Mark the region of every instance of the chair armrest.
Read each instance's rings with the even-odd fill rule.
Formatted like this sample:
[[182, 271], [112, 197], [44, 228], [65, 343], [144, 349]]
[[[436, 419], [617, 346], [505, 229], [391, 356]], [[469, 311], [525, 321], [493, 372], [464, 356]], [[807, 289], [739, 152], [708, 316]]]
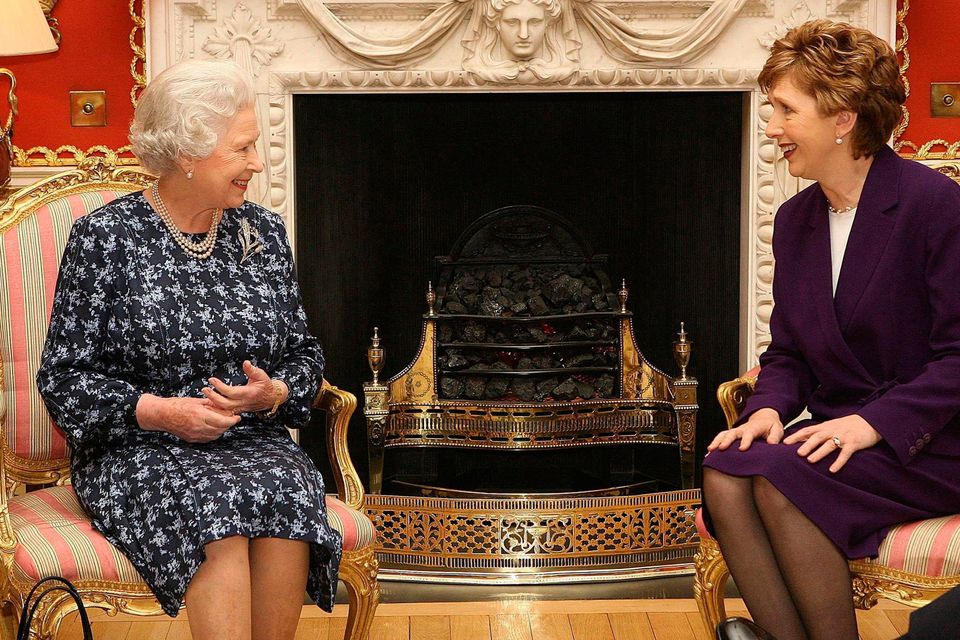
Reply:
[[312, 406], [326, 411], [326, 428], [328, 457], [334, 473], [339, 497], [351, 509], [361, 510], [364, 502], [364, 490], [359, 476], [352, 462], [349, 452], [347, 439], [350, 419], [357, 405], [356, 397], [351, 393], [337, 388], [324, 379]]
[[758, 368], [749, 372], [743, 376], [721, 384], [717, 391], [717, 398], [723, 411], [727, 424], [727, 428], [731, 427], [739, 417], [748, 399], [754, 391], [757, 379], [757, 375], [750, 375], [758, 372]]

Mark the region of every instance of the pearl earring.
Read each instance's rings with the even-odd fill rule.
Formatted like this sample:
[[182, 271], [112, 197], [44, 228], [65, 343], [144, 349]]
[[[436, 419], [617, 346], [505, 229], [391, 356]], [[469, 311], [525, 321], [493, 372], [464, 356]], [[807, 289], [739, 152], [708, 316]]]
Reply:
[[835, 143], [838, 145], [842, 145], [843, 143], [843, 139], [842, 137], [838, 137], [835, 139]]
[[192, 179], [194, 174], [192, 169], [187, 171], [186, 176], [187, 179], [190, 180]]

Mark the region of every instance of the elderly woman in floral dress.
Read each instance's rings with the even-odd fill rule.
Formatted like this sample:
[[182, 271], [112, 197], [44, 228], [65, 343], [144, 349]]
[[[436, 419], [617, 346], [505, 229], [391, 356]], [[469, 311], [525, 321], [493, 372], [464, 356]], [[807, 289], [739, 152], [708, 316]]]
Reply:
[[160, 176], [152, 188], [120, 198], [75, 222], [63, 258], [49, 332], [38, 377], [39, 389], [53, 418], [69, 437], [73, 483], [96, 528], [128, 556], [171, 616], [186, 602], [194, 639], [292, 639], [299, 619], [305, 586], [318, 605], [330, 611], [334, 599], [342, 539], [327, 523], [323, 481], [309, 457], [290, 439], [286, 427], [305, 426], [325, 367], [320, 347], [308, 330], [284, 227], [278, 215], [244, 199], [249, 180], [264, 168], [255, 148], [260, 132], [253, 108], [255, 96], [250, 79], [232, 63], [188, 61], [163, 71], [143, 92], [131, 129], [131, 145], [145, 167]]

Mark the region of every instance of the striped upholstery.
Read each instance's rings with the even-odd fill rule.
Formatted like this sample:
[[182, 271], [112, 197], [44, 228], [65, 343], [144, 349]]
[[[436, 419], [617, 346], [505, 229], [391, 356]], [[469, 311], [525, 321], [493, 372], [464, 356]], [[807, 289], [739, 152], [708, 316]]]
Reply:
[[960, 576], [960, 514], [910, 523], [894, 527], [887, 535], [880, 547], [878, 557], [868, 562], [916, 574], [932, 577]]
[[70, 580], [87, 579], [99, 579], [114, 582], [142, 582], [139, 574], [126, 557], [100, 534], [93, 529], [71, 486], [64, 486], [37, 490], [10, 499], [9, 506], [11, 524], [19, 543], [14, 554], [14, 571], [18, 578], [31, 583], [49, 575], [60, 575]]
[[372, 545], [375, 539], [375, 530], [371, 521], [364, 513], [350, 508], [338, 498], [327, 496], [326, 501], [328, 512], [328, 521], [331, 527], [341, 533], [343, 537], [343, 550], [350, 551], [360, 549]]
[[6, 409], [4, 428], [9, 448], [20, 457], [35, 460], [64, 459], [69, 455], [63, 433], [50, 427], [51, 423], [34, 382], [48, 326], [60, 261], [73, 221], [124, 194], [113, 191], [93, 191], [51, 201], [4, 233], [0, 241], [0, 358], [2, 362], [3, 397], [0, 402]]
[[[944, 577], [960, 575], [960, 514], [909, 523], [893, 527], [880, 546], [877, 558], [865, 562], [926, 577]], [[701, 538], [711, 538], [703, 519], [702, 510], [698, 509], [696, 515], [697, 531]]]
[[[14, 554], [14, 573], [22, 582], [33, 583], [42, 576], [59, 575], [71, 580], [104, 580], [112, 582], [141, 583], [141, 579], [137, 571], [121, 552], [91, 527], [91, 523], [70, 485], [36, 490], [9, 500], [10, 521], [19, 543]], [[350, 509], [337, 498], [327, 497], [327, 505], [330, 525], [343, 534], [344, 550], [354, 550], [373, 543], [374, 534], [372, 523], [361, 512]]]

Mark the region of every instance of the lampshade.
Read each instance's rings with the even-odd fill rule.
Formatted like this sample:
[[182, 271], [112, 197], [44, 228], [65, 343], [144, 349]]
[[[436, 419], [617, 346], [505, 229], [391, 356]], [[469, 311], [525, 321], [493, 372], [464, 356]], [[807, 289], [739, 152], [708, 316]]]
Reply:
[[55, 52], [58, 48], [38, 0], [0, 0], [0, 57]]

